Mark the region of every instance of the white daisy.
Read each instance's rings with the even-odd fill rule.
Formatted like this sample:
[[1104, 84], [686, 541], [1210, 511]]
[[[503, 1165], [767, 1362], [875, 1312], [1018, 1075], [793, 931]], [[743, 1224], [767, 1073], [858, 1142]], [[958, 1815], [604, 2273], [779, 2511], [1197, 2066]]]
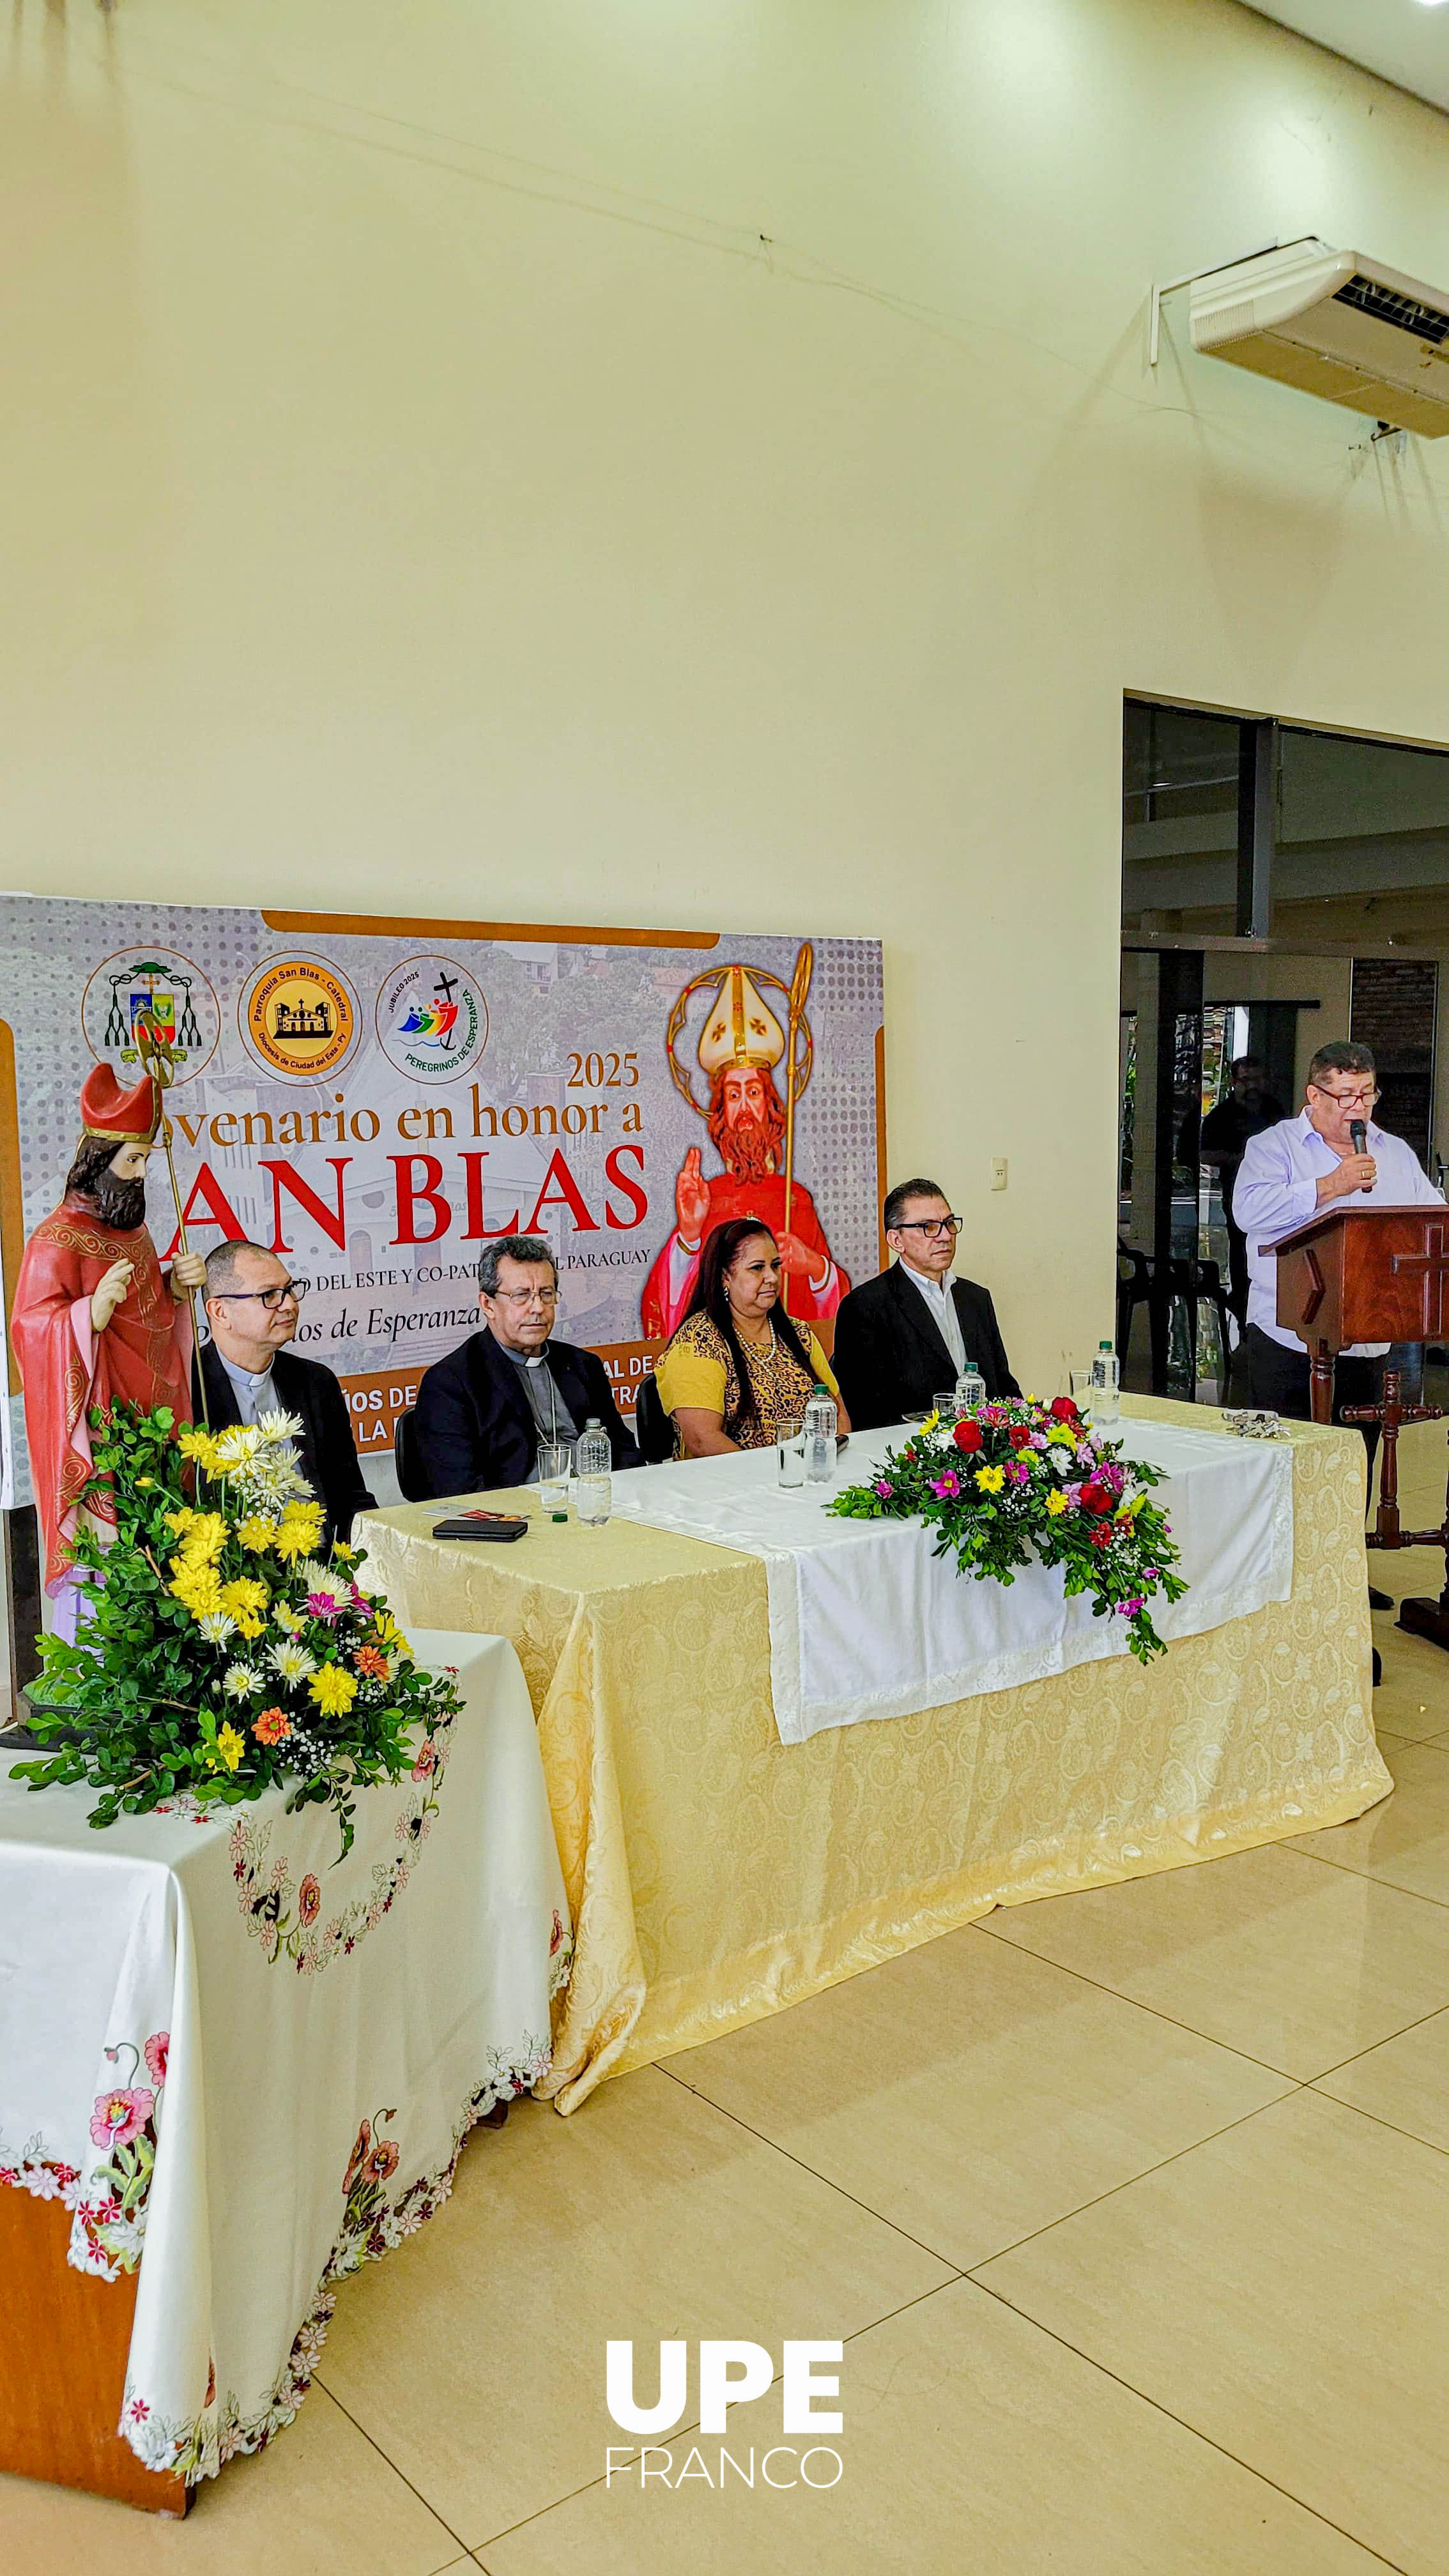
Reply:
[[237, 1633], [237, 1622], [227, 1613], [220, 1611], [212, 1611], [203, 1615], [197, 1623], [201, 1634], [206, 1641], [214, 1645], [224, 1644]]
[[216, 1450], [217, 1467], [223, 1472], [229, 1472], [244, 1466], [252, 1457], [260, 1445], [261, 1437], [259, 1425], [234, 1424], [218, 1435]]
[[298, 1580], [303, 1593], [324, 1592], [332, 1593], [338, 1589], [339, 1577], [335, 1570], [315, 1559], [306, 1559], [298, 1567]]
[[302, 1645], [291, 1643], [272, 1647], [268, 1651], [267, 1660], [281, 1679], [290, 1684], [304, 1681], [318, 1670], [315, 1658]]
[[263, 1686], [261, 1677], [254, 1668], [243, 1662], [234, 1662], [228, 1666], [223, 1677], [223, 1687], [227, 1696], [238, 1700], [259, 1694]]
[[261, 1445], [273, 1446], [285, 1442], [291, 1442], [302, 1435], [303, 1425], [300, 1419], [277, 1407], [259, 1416], [255, 1425]]

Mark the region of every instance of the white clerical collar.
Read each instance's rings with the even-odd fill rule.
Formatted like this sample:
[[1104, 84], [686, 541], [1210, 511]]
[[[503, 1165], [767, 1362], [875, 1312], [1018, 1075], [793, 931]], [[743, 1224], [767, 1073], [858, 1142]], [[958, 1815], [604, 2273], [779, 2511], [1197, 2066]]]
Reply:
[[251, 1372], [241, 1365], [230, 1361], [218, 1346], [217, 1355], [230, 1379], [239, 1387], [244, 1386], [254, 1393], [258, 1393], [269, 1384], [272, 1378], [273, 1365], [270, 1359], [264, 1371], [257, 1373]]

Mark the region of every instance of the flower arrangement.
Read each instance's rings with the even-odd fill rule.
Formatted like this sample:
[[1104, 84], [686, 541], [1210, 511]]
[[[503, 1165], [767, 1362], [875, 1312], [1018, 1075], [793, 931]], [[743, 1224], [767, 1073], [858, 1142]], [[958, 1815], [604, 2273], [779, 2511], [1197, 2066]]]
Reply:
[[104, 1487], [115, 1513], [115, 1539], [106, 1546], [84, 1522], [74, 1546], [89, 1610], [73, 1643], [41, 1637], [42, 1676], [32, 1693], [32, 1732], [55, 1751], [11, 1769], [37, 1788], [86, 1780], [103, 1792], [88, 1821], [100, 1828], [188, 1792], [198, 1802], [236, 1804], [290, 1781], [289, 1810], [324, 1802], [337, 1812], [344, 1853], [353, 1841], [356, 1789], [409, 1773], [462, 1704], [451, 1678], [420, 1671], [391, 1615], [365, 1591], [360, 1553], [340, 1543], [318, 1558], [323, 1514], [297, 1470], [292, 1442], [302, 1426], [281, 1411], [216, 1433], [190, 1426], [177, 1433], [171, 1412], [121, 1405], [92, 1412], [93, 1490]]
[[1037, 1562], [1064, 1568], [1066, 1594], [1091, 1593], [1095, 1616], [1116, 1615], [1126, 1620], [1128, 1648], [1144, 1663], [1164, 1649], [1148, 1610], [1153, 1595], [1175, 1602], [1187, 1587], [1172, 1570], [1180, 1559], [1165, 1516], [1148, 1498], [1162, 1471], [1127, 1458], [1064, 1396], [1047, 1405], [1031, 1397], [986, 1405], [950, 1423], [933, 1413], [866, 1483], [845, 1489], [826, 1508], [852, 1518], [921, 1518], [937, 1528], [936, 1555], [955, 1552], [960, 1572], [1011, 1584], [1016, 1569]]

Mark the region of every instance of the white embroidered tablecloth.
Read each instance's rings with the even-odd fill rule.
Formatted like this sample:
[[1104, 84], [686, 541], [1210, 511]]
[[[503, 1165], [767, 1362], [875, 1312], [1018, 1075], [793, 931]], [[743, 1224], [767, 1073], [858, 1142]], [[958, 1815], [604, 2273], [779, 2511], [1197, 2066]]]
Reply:
[[199, 2479], [289, 2422], [309, 2384], [341, 2278], [412, 2233], [446, 2200], [464, 2134], [489, 2108], [538, 2082], [550, 2063], [550, 2002], [566, 1980], [572, 1945], [529, 1696], [513, 1647], [499, 1638], [414, 1632], [419, 1664], [456, 1667], [464, 1707], [402, 1782], [358, 1793], [355, 1846], [340, 1864], [337, 1820], [317, 1805], [288, 1816], [282, 1792], [207, 1814], [188, 1802], [96, 1832], [85, 1821], [95, 1793], [82, 1787], [31, 1793], [0, 1758], [0, 2182], [66, 2201], [73, 2210], [70, 2262], [107, 2278], [140, 2265], [121, 2431], [145, 2465]]
[[[613, 1480], [613, 1508], [620, 1516], [755, 1554], [766, 1564], [773, 1703], [780, 1737], [789, 1744], [861, 1720], [901, 1717], [1056, 1675], [1078, 1664], [1127, 1653], [1124, 1621], [1095, 1616], [1089, 1596], [1065, 1597], [1063, 1572], [1033, 1563], [1007, 1585], [960, 1575], [954, 1557], [933, 1554], [934, 1533], [918, 1522], [835, 1519], [824, 1509], [830, 1493], [867, 1480], [910, 1430], [897, 1426], [853, 1435], [828, 1485], [782, 1490], [773, 1449], [636, 1470]], [[1164, 1640], [1193, 1636], [1288, 1598], [1292, 1588], [1292, 1465], [1290, 1448], [1161, 1422], [1123, 1419], [1122, 1453], [1165, 1470], [1152, 1499], [1167, 1512], [1189, 1590], [1178, 1604], [1153, 1606], [1153, 1623]]]

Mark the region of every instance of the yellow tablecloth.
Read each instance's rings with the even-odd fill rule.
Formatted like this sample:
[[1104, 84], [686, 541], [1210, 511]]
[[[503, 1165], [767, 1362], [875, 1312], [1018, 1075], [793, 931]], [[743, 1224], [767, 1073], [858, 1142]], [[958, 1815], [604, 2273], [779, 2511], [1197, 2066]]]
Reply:
[[[551, 2090], [567, 2112], [601, 2080], [754, 2020], [1003, 1905], [1185, 1865], [1355, 1817], [1392, 1788], [1373, 1735], [1363, 1519], [1365, 1456], [1358, 1434], [1293, 1424], [1295, 1551], [1291, 1600], [1173, 1646], [1145, 1670], [1127, 1657], [913, 1716], [828, 1731], [801, 1745], [782, 1745], [773, 1719], [764, 1563], [735, 1551], [616, 1520], [599, 1530], [538, 1519], [535, 1493], [485, 1498], [536, 1520], [512, 1548], [433, 1541], [433, 1502], [367, 1516], [357, 1531], [401, 1625], [500, 1633], [514, 1644], [528, 1679], [576, 1935], [575, 1968], [556, 2036]], [[1123, 1412], [1221, 1429], [1210, 1409], [1127, 1399]]]

